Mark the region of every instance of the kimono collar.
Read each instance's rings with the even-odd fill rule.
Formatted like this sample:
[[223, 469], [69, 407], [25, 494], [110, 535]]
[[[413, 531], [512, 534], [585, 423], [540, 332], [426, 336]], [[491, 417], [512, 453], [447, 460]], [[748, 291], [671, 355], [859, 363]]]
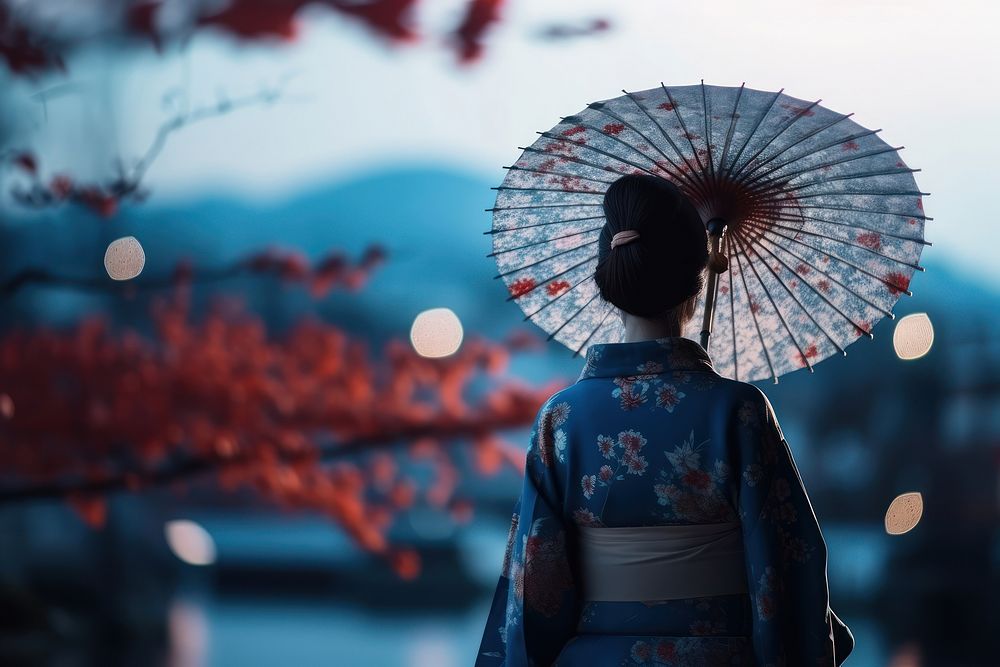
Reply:
[[586, 363], [577, 381], [593, 377], [617, 377], [661, 373], [675, 371], [706, 371], [715, 373], [709, 353], [698, 343], [685, 337], [664, 337], [655, 339], [622, 343], [608, 343], [594, 344], [589, 347], [586, 354]]

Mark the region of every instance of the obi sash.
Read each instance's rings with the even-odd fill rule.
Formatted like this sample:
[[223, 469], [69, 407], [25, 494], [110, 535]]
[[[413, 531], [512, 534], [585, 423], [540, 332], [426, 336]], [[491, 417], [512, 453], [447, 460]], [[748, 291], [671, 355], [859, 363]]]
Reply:
[[649, 601], [747, 593], [741, 524], [737, 521], [728, 523], [626, 527], [579, 527], [580, 559], [584, 599], [590, 601]]

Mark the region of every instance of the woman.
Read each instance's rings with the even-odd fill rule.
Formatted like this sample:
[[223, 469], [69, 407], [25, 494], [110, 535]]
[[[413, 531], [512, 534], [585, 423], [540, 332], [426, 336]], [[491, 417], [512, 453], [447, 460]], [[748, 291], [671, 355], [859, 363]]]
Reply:
[[704, 347], [680, 335], [684, 324], [693, 316], [705, 279], [709, 243], [702, 220], [690, 201], [671, 183], [655, 177], [629, 175], [611, 184], [604, 198], [605, 223], [599, 241], [599, 260], [594, 277], [603, 298], [618, 307], [623, 318], [627, 342], [591, 345], [577, 383], [555, 394], [541, 407], [532, 430], [522, 492], [514, 511], [501, 574], [476, 665], [686, 665], [769, 665], [795, 667], [840, 664], [853, 647], [852, 635], [830, 610], [826, 574], [826, 547], [808, 498], [769, 401], [756, 386], [720, 377]]

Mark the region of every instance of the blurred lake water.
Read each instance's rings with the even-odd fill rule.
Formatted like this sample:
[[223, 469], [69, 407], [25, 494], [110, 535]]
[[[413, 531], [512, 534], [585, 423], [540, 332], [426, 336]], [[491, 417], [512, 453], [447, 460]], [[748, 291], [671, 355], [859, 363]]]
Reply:
[[[214, 594], [209, 586], [177, 598], [170, 609], [171, 667], [343, 666], [462, 667], [474, 663], [501, 562], [507, 525], [496, 517], [483, 517], [455, 535], [461, 570], [455, 576], [468, 576], [482, 585], [481, 594], [468, 604], [454, 609], [420, 608], [421, 600], [406, 602], [412, 587], [402, 580], [388, 585], [398, 591], [399, 609], [362, 608], [351, 600], [339, 600], [335, 587], [327, 594], [303, 597], [235, 593], [228, 587]], [[875, 590], [888, 548], [888, 536], [877, 526], [828, 524], [823, 527], [830, 551], [830, 574], [834, 604], [855, 635], [857, 647], [847, 663], [852, 667], [885, 667], [891, 658], [878, 618], [855, 614], [836, 605], [839, 592], [850, 598]], [[257, 521], [221, 521], [209, 523], [222, 551], [237, 549], [243, 563], [254, 562], [297, 568], [328, 558], [332, 565], [346, 554], [340, 537], [324, 524], [298, 521], [282, 526], [260, 526]]]

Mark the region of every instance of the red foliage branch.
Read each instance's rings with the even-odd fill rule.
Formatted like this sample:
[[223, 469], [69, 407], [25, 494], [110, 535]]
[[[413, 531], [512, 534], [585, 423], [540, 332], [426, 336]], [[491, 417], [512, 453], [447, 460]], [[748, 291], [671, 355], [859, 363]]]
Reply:
[[[64, 26], [59, 39], [50, 38], [51, 26], [42, 23], [52, 18], [28, 6], [17, 12], [0, 2], [0, 58], [13, 73], [23, 75], [42, 74], [52, 69], [64, 69], [64, 54], [85, 40], [108, 39], [124, 36], [133, 36], [150, 40], [158, 50], [167, 42], [186, 40], [193, 31], [206, 28], [220, 30], [243, 40], [275, 39], [293, 40], [297, 33], [296, 17], [305, 6], [323, 6], [361, 23], [374, 34], [395, 42], [415, 40], [417, 35], [412, 24], [412, 11], [419, 0], [371, 0], [364, 2], [349, 0], [233, 0], [221, 5], [217, 2], [191, 2], [184, 8], [172, 3], [169, 29], [160, 20], [161, 9], [167, 4], [164, 0], [142, 0], [130, 3], [123, 13], [119, 3], [107, 1], [106, 16], [122, 15], [120, 21], [111, 20], [109, 29], [97, 34], [73, 35], [71, 27]], [[187, 17], [178, 13], [187, 9]]]
[[[419, 0], [251, 0], [233, 0], [221, 5], [215, 2], [190, 3], [186, 17], [178, 15], [177, 7], [172, 7], [169, 25], [159, 16], [166, 2], [162, 0], [139, 0], [127, 8], [119, 25], [105, 38], [120, 35], [137, 37], [151, 41], [158, 50], [166, 43], [185, 41], [195, 30], [214, 29], [242, 40], [294, 40], [298, 34], [297, 17], [305, 7], [321, 7], [359, 22], [374, 35], [394, 43], [418, 41], [419, 35], [412, 16]], [[5, 60], [12, 71], [18, 74], [40, 73], [54, 67], [62, 68], [64, 52], [75, 45], [71, 38], [55, 41], [44, 38], [45, 28], [18, 19], [0, 6], [0, 60]], [[452, 41], [460, 61], [466, 63], [479, 59], [482, 52], [482, 37], [489, 27], [500, 20], [499, 9], [505, 0], [467, 0], [461, 20], [452, 33]]]
[[216, 104], [187, 111], [179, 111], [160, 126], [154, 139], [140, 159], [127, 169], [120, 166], [118, 175], [106, 182], [80, 182], [65, 174], [57, 174], [47, 177], [41, 176], [37, 157], [29, 151], [9, 152], [5, 158], [0, 154], [0, 167], [5, 162], [16, 169], [29, 180], [27, 186], [15, 184], [10, 192], [15, 202], [30, 208], [46, 208], [68, 203], [78, 204], [105, 218], [114, 217], [123, 201], [142, 202], [148, 194], [141, 186], [143, 178], [174, 132], [194, 123], [227, 114], [237, 109], [258, 104], [271, 104], [280, 97], [280, 88], [269, 88], [244, 97], [220, 100]]
[[355, 291], [364, 286], [372, 271], [385, 260], [386, 252], [381, 245], [370, 245], [354, 263], [342, 251], [333, 251], [312, 264], [302, 253], [274, 248], [255, 253], [228, 266], [210, 269], [197, 269], [189, 262], [180, 262], [170, 276], [145, 277], [125, 282], [114, 281], [103, 275], [98, 277], [79, 277], [56, 273], [46, 269], [25, 269], [0, 282], [0, 295], [11, 294], [27, 285], [32, 284], [79, 290], [106, 290], [117, 289], [130, 294], [139, 291], [177, 287], [195, 282], [206, 283], [223, 280], [246, 274], [266, 276], [290, 283], [305, 285], [315, 298], [321, 298], [337, 287]]
[[611, 28], [611, 22], [605, 18], [594, 18], [579, 24], [557, 24], [549, 26], [540, 32], [541, 37], [548, 40], [563, 40], [575, 38], [592, 36], [609, 31]]
[[[115, 333], [99, 320], [86, 321], [71, 331], [11, 332], [0, 338], [0, 441], [4, 442], [5, 466], [0, 478], [0, 502], [64, 496], [91, 522], [103, 518], [103, 492], [185, 482], [198, 475], [210, 477], [224, 490], [247, 488], [284, 507], [320, 511], [335, 521], [362, 547], [387, 558], [402, 576], [413, 576], [419, 567], [414, 553], [394, 547], [386, 535], [395, 515], [421, 499], [462, 519], [469, 517], [469, 504], [453, 494], [462, 469], [455, 453], [469, 451], [478, 470], [487, 474], [524, 461], [522, 451], [498, 438], [497, 431], [527, 425], [555, 386], [533, 388], [501, 376], [513, 345], [468, 338], [458, 353], [446, 359], [424, 359], [403, 342], [391, 342], [373, 359], [365, 344], [332, 325], [306, 320], [280, 339], [269, 337], [260, 318], [219, 306], [195, 324], [190, 316], [186, 291], [181, 291], [156, 301], [153, 311], [154, 334], [147, 337], [133, 331]], [[420, 484], [410, 466], [397, 465], [400, 456], [429, 465], [435, 474], [431, 484]], [[466, 440], [470, 446], [452, 452], [448, 444]]]
[[377, 0], [365, 3], [347, 2], [340, 0], [332, 0], [331, 7], [342, 13], [359, 19], [377, 34], [395, 41], [414, 41], [418, 37], [411, 22], [412, 11], [418, 0]]
[[33, 74], [54, 68], [63, 69], [64, 65], [62, 58], [51, 42], [17, 21], [11, 8], [0, 2], [0, 60], [5, 61], [12, 72], [16, 74]]
[[500, 20], [500, 9], [505, 0], [470, 0], [467, 5], [465, 15], [454, 36], [456, 41], [458, 54], [461, 62], [468, 63], [477, 60], [482, 56], [483, 48], [483, 37], [490, 26]]
[[295, 16], [304, 5], [309, 4], [310, 0], [287, 0], [279, 2], [255, 2], [251, 0], [232, 0], [218, 11], [211, 11], [196, 17], [194, 22], [196, 26], [210, 26], [227, 32], [242, 39], [252, 39], [274, 37], [290, 40], [296, 36]]
[[[207, 4], [205, 12], [198, 9], [192, 17], [192, 28], [212, 27], [244, 40], [275, 38], [292, 41], [297, 35], [296, 17], [306, 6], [323, 6], [359, 21], [376, 35], [395, 41], [409, 41], [417, 38], [410, 17], [418, 0], [370, 0], [366, 3], [347, 0], [272, 0], [268, 2], [257, 0], [231, 0], [220, 9], [217, 4]], [[128, 25], [135, 31], [148, 36], [158, 45], [168, 36], [158, 30], [157, 15], [163, 0], [151, 0], [132, 7], [128, 17]]]

